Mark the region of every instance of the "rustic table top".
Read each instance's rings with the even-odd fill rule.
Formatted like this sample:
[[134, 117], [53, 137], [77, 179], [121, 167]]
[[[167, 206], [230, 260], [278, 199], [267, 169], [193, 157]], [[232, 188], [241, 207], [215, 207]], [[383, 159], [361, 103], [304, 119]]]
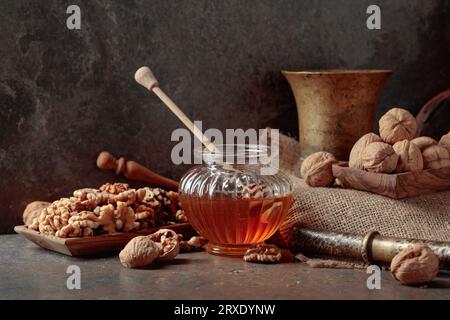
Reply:
[[[122, 267], [117, 256], [96, 258], [74, 258], [45, 250], [17, 235], [1, 235], [0, 240], [0, 299], [450, 299], [450, 274], [444, 273], [427, 288], [419, 288], [400, 286], [386, 271], [382, 271], [381, 290], [369, 290], [366, 285], [369, 274], [361, 270], [314, 269], [300, 263], [291, 263], [272, 265], [251, 264], [236, 258], [215, 257], [204, 252], [181, 254], [170, 264], [159, 265], [147, 270], [133, 270]], [[81, 290], [67, 290], [66, 282], [70, 274], [66, 273], [67, 268], [72, 265], [79, 266], [81, 273]]]

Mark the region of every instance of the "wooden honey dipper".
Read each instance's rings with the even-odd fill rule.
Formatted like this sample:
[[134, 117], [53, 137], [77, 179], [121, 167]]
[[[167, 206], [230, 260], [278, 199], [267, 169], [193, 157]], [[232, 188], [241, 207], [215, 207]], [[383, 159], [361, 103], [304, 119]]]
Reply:
[[[157, 174], [144, 166], [134, 161], [127, 161], [122, 157], [117, 159], [109, 152], [103, 151], [98, 156], [97, 161], [97, 165], [100, 169], [109, 170], [115, 170], [117, 175], [123, 173], [128, 179], [142, 181], [167, 187], [172, 190], [178, 190], [178, 182]], [[150, 91], [155, 93], [162, 101], [183, 123], [202, 143], [210, 152], [218, 152], [218, 150], [212, 142], [207, 138], [203, 134], [181, 110], [159, 87], [159, 82], [148, 67], [145, 66], [138, 69], [135, 74], [135, 80], [140, 84]]]
[[98, 155], [97, 162], [97, 167], [101, 169], [108, 170], [114, 170], [117, 175], [123, 173], [124, 176], [131, 180], [141, 181], [165, 187], [171, 190], [178, 191], [178, 182], [168, 178], [162, 176], [156, 173], [135, 161], [126, 161], [125, 158], [121, 157], [117, 160], [110, 152], [103, 151]]
[[202, 143], [210, 152], [219, 152], [215, 145], [206, 137], [203, 134], [194, 124], [182, 111], [164, 92], [160, 89], [158, 81], [148, 66], [143, 66], [136, 71], [135, 76], [135, 80], [144, 87], [148, 90], [156, 94], [160, 99], [179, 119]]

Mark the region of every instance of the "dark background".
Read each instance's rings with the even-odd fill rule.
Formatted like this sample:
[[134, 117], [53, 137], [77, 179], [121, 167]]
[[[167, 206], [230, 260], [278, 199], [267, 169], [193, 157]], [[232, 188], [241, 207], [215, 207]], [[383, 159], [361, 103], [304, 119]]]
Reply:
[[[181, 124], [156, 98], [134, 82], [133, 74], [142, 64], [151, 66], [165, 90], [193, 120], [203, 120], [204, 127], [229, 128], [255, 128], [274, 127], [297, 137], [297, 124], [295, 103], [287, 83], [280, 73], [281, 69], [330, 68], [391, 68], [394, 72], [384, 91], [377, 112], [377, 118], [392, 105], [402, 105], [416, 114], [422, 105], [435, 94], [450, 87], [450, 0], [333, 0], [257, 0], [218, 0], [62, 1], [0, 0], [0, 232], [9, 232], [18, 223], [24, 206], [32, 200], [54, 200], [80, 187], [95, 186], [115, 179], [112, 173], [99, 171], [95, 167], [96, 154], [104, 149], [143, 163], [161, 174], [179, 179], [185, 170], [185, 166], [176, 167], [170, 162], [171, 132]], [[382, 31], [371, 31], [366, 28], [366, 9], [372, 3], [382, 7]], [[66, 29], [66, 7], [71, 4], [80, 5], [82, 12], [82, 29], [75, 31]]]

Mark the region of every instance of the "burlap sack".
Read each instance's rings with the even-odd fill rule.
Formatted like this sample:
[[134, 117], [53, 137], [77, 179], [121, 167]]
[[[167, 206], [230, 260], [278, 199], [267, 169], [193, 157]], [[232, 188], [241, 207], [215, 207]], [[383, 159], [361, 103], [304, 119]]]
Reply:
[[335, 231], [363, 235], [371, 230], [375, 230], [386, 236], [442, 241], [450, 241], [450, 191], [430, 194], [402, 200], [397, 200], [361, 191], [336, 188], [312, 188], [306, 185], [302, 179], [298, 177], [299, 173], [299, 144], [293, 139], [286, 136], [280, 135], [280, 167], [289, 173], [294, 186], [294, 202], [280, 230], [280, 235], [284, 241], [288, 239], [292, 226], [297, 223], [301, 223], [305, 227], [317, 230]]

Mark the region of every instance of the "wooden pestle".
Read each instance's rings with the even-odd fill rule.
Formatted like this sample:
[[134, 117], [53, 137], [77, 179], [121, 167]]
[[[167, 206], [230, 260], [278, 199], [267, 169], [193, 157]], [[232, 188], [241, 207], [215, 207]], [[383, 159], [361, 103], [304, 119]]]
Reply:
[[156, 173], [135, 161], [126, 161], [123, 157], [116, 159], [110, 152], [102, 151], [98, 156], [96, 164], [98, 168], [106, 170], [115, 170], [115, 173], [118, 175], [122, 173], [127, 178], [131, 180], [141, 181], [165, 187], [171, 190], [178, 191], [178, 182], [168, 178], [162, 176]]

